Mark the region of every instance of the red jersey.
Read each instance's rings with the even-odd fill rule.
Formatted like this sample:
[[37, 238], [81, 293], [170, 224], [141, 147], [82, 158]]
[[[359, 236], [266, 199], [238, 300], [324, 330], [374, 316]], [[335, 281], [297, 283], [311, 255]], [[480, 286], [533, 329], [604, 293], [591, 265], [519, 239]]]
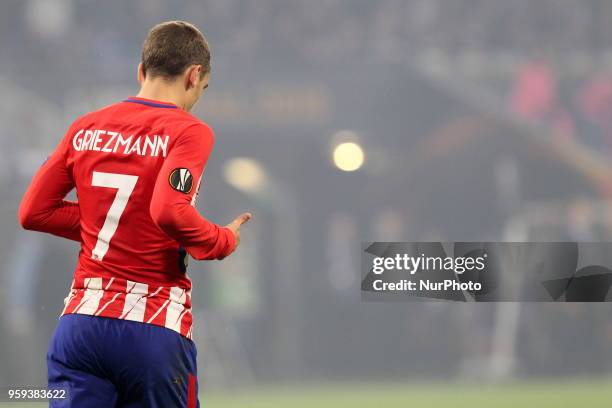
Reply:
[[[62, 314], [76, 313], [131, 320], [165, 326], [191, 339], [191, 282], [186, 273], [187, 254], [197, 259], [221, 259], [234, 251], [235, 239], [231, 230], [220, 227], [200, 216], [194, 206], [205, 165], [214, 144], [213, 132], [205, 123], [174, 105], [141, 98], [132, 97], [124, 101], [80, 117], [71, 126], [53, 153], [37, 172], [24, 196], [19, 209], [19, 220], [25, 228], [49, 233], [81, 242], [81, 248], [70, 292]], [[63, 199], [75, 187], [79, 202], [70, 202]]]

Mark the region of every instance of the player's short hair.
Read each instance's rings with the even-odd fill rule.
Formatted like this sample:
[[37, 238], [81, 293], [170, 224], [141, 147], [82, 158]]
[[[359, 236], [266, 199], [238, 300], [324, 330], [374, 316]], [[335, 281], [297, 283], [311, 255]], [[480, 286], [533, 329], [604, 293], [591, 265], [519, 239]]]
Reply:
[[202, 76], [211, 71], [210, 63], [211, 55], [208, 43], [203, 34], [193, 25], [184, 21], [168, 21], [156, 25], [149, 32], [144, 42], [141, 57], [143, 75], [159, 76], [170, 79], [182, 74], [191, 65], [203, 65]]

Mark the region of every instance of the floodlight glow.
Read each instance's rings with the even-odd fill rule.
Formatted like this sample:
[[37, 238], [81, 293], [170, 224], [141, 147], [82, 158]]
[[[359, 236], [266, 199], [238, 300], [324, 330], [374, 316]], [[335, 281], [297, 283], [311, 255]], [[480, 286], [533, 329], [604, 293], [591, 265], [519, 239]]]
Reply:
[[362, 167], [365, 157], [362, 147], [356, 143], [352, 142], [347, 142], [336, 145], [333, 151], [333, 160], [336, 167], [341, 170], [347, 172], [355, 171]]
[[224, 166], [224, 177], [228, 184], [241, 191], [253, 193], [262, 190], [266, 182], [267, 177], [263, 168], [257, 161], [247, 158], [232, 158]]

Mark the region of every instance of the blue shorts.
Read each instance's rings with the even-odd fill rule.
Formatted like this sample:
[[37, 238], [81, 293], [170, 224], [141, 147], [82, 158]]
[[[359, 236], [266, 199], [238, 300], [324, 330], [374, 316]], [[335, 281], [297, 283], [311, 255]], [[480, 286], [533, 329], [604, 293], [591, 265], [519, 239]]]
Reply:
[[69, 398], [65, 400], [55, 400], [50, 403], [51, 407], [76, 407], [81, 408], [98, 407], [182, 407], [191, 408], [200, 407], [197, 398], [197, 386], [196, 347], [192, 341], [167, 328], [131, 321], [74, 314], [61, 316], [50, 343], [47, 358], [49, 388], [67, 388]]

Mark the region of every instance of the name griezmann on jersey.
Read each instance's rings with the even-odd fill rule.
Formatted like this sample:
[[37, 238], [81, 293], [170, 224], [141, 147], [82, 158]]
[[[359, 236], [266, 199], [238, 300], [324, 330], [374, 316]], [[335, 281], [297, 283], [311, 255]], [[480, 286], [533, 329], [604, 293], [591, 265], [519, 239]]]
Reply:
[[107, 130], [97, 129], [87, 130], [82, 128], [74, 136], [72, 140], [72, 146], [77, 151], [97, 151], [107, 153], [118, 153], [126, 155], [136, 154], [142, 156], [149, 156], [153, 157], [162, 156], [166, 158], [169, 138], [169, 135], [155, 135], [151, 136], [147, 135], [132, 135], [125, 137], [121, 133]]

